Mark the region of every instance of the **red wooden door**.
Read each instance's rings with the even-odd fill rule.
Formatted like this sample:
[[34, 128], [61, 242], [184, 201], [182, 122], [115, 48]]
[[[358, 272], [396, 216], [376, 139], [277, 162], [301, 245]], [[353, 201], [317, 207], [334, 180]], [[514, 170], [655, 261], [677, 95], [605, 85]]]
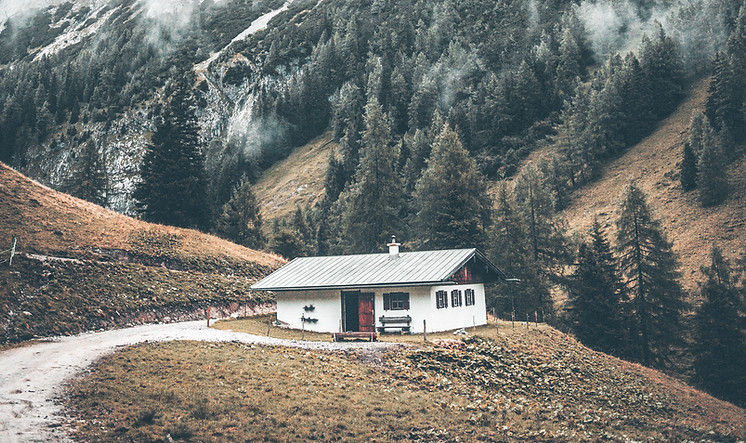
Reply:
[[374, 301], [374, 293], [361, 293], [359, 296], [359, 332], [375, 332]]

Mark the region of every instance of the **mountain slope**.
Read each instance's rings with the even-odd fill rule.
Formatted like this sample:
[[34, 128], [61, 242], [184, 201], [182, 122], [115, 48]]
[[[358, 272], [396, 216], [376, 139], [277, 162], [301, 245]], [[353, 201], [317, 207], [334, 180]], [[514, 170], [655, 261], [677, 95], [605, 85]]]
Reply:
[[[17, 254], [11, 267], [4, 263], [0, 267], [0, 343], [18, 341], [38, 336], [75, 332], [93, 328], [111, 327], [135, 320], [145, 321], [188, 314], [209, 305], [222, 306], [271, 302], [267, 295], [253, 295], [247, 290], [251, 283], [281, 265], [283, 260], [277, 256], [251, 250], [196, 231], [156, 225], [136, 220], [44, 187], [0, 163], [0, 250], [9, 249], [11, 236], [18, 237]], [[9, 259], [6, 252], [0, 260]]]
[[683, 193], [679, 180], [678, 170], [692, 112], [697, 109], [703, 110], [707, 96], [708, 78], [696, 84], [676, 111], [661, 123], [655, 131], [619, 158], [606, 165], [600, 179], [576, 191], [573, 196], [572, 202], [563, 213], [571, 232], [586, 233], [596, 217], [613, 235], [618, 208], [624, 188], [633, 180], [647, 194], [649, 205], [654, 211], [675, 251], [679, 254], [684, 285], [689, 289], [695, 288], [700, 266], [708, 264], [708, 255], [713, 242], [717, 242], [727, 256], [734, 257], [743, 253], [746, 241], [746, 175], [742, 172], [746, 164], [746, 159], [742, 158], [731, 164], [727, 171], [733, 191], [725, 202], [713, 208], [703, 208], [698, 204], [696, 191]]
[[261, 213], [267, 229], [271, 226], [271, 221], [275, 219], [289, 216], [297, 206], [304, 208], [320, 201], [324, 194], [325, 179], [330, 152], [337, 152], [339, 144], [333, 140], [331, 133], [327, 133], [294, 150], [292, 155], [277, 163], [262, 174], [254, 188], [257, 198], [261, 203]]

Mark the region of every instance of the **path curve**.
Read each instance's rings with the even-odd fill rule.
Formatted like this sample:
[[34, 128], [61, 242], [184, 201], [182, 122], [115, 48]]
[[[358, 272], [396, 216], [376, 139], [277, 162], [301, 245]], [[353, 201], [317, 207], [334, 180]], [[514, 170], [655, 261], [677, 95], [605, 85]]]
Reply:
[[88, 367], [97, 359], [113, 352], [119, 348], [148, 341], [186, 340], [211, 341], [232, 341], [244, 343], [287, 346], [317, 350], [331, 350], [369, 348], [380, 349], [399, 345], [393, 343], [327, 342], [312, 342], [287, 340], [208, 328], [204, 320], [167, 324], [146, 325], [102, 332], [91, 332], [73, 336], [55, 338], [50, 341], [0, 352], [0, 442], [35, 442], [70, 441], [65, 428], [60, 398], [64, 383]]

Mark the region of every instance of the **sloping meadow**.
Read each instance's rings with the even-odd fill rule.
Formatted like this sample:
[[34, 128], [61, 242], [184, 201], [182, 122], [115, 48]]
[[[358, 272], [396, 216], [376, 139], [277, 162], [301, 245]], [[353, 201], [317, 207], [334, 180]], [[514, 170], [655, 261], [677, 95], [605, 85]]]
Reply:
[[589, 350], [563, 334], [548, 328], [507, 335], [494, 339], [472, 337], [461, 340], [440, 340], [422, 348], [409, 345], [380, 355], [372, 350], [325, 352], [272, 347], [184, 342], [146, 344], [127, 349], [100, 361], [90, 373], [72, 383], [67, 400], [75, 437], [82, 441], [162, 441], [172, 439], [256, 441], [495, 441], [526, 440], [541, 441], [624, 440], [681, 441], [737, 441], [746, 438], [746, 412], [702, 393], [657, 372]]

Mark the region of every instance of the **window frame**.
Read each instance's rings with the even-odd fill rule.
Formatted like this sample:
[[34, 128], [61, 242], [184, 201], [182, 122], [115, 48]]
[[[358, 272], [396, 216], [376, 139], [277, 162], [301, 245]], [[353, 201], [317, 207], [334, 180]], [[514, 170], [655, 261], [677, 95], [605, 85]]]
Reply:
[[436, 309], [443, 309], [448, 308], [448, 292], [445, 290], [437, 290], [435, 296], [436, 294]]
[[385, 311], [410, 310], [410, 294], [407, 292], [391, 292], [389, 293], [383, 293], [383, 307]]
[[469, 289], [465, 289], [465, 306], [474, 306], [476, 301], [475, 293], [474, 289], [468, 288]]
[[459, 289], [455, 289], [451, 290], [451, 306], [454, 307], [459, 307], [463, 305], [462, 291]]

